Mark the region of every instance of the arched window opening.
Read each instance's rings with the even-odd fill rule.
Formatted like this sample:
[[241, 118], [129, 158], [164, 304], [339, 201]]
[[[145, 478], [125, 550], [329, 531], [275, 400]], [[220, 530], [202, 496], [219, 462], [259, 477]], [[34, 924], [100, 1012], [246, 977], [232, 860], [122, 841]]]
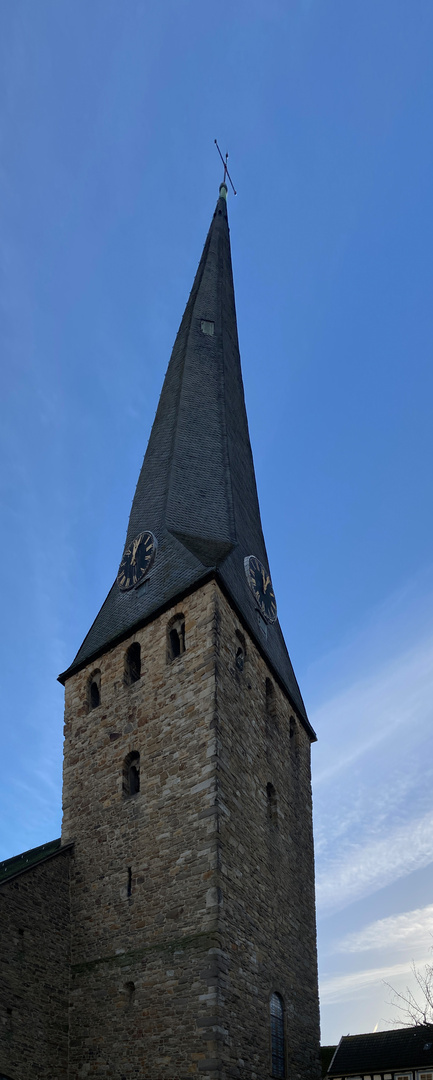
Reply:
[[139, 792], [140, 788], [140, 754], [136, 751], [132, 751], [126, 758], [124, 763], [123, 778], [123, 793], [125, 797], [133, 796]]
[[135, 985], [133, 981], [129, 981], [124, 984], [125, 999], [125, 1003], [126, 1007], [132, 1006], [134, 998], [135, 992]]
[[169, 624], [167, 630], [167, 659], [170, 663], [185, 652], [185, 617], [181, 614], [175, 617]]
[[134, 642], [127, 650], [125, 656], [125, 664], [124, 677], [125, 685], [130, 685], [140, 679], [141, 675], [141, 648], [139, 642]]
[[275, 688], [270, 678], [266, 678], [265, 683], [265, 693], [266, 713], [269, 719], [276, 721], [276, 697]]
[[240, 631], [236, 630], [236, 649], [235, 660], [236, 666], [239, 671], [243, 671], [246, 657], [246, 650], [245, 639]]
[[101, 675], [99, 669], [91, 674], [88, 684], [88, 706], [89, 710], [95, 709], [100, 705], [101, 695]]
[[267, 815], [269, 821], [274, 828], [278, 828], [278, 818], [277, 799], [274, 786], [269, 782], [266, 787], [267, 797]]
[[277, 993], [272, 993], [270, 1000], [271, 1047], [271, 1073], [273, 1078], [285, 1078], [284, 1028], [284, 1010], [282, 997]]

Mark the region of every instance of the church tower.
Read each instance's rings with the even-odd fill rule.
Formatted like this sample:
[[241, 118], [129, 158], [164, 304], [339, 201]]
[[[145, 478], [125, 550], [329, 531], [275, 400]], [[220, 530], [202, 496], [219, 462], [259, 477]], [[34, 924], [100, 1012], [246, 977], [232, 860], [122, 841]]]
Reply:
[[317, 1078], [319, 1041], [309, 743], [314, 739], [279, 625], [260, 517], [244, 400], [238, 343], [227, 214], [227, 189], [223, 183], [199, 266], [172, 353], [133, 502], [119, 574], [71, 667], [60, 677], [66, 691], [63, 845], [71, 845], [71, 959], [69, 1051], [69, 1080], [99, 1077], [143, 1080]]

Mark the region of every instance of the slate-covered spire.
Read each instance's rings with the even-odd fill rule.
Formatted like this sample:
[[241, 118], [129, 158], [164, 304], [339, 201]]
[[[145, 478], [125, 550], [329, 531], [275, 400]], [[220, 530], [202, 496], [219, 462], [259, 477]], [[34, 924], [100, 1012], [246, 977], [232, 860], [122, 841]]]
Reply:
[[139, 587], [123, 593], [115, 582], [75, 659], [62, 680], [100, 654], [213, 573], [225, 589], [307, 723], [304, 706], [278, 623], [266, 626], [260, 618], [244, 570], [244, 557], [254, 554], [268, 568], [268, 562], [262, 529], [244, 399], [238, 341], [225, 184], [221, 184], [219, 197], [185, 312], [176, 338], [131, 509], [126, 544], [143, 531], [150, 530], [158, 541], [157, 555], [149, 575]]

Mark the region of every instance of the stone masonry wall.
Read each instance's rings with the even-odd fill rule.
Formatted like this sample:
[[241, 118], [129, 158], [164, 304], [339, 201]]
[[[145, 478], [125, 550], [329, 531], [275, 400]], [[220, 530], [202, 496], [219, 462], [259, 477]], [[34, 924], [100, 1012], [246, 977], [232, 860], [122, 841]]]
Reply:
[[[71, 875], [72, 915], [72, 978], [69, 1080], [115, 1075], [119, 1080], [182, 1080], [195, 1076], [208, 1080], [263, 1080], [271, 1075], [269, 997], [274, 990], [283, 996], [285, 1011], [287, 1077], [314, 1080], [318, 1077], [318, 1011], [308, 735], [215, 581], [210, 582], [99, 660], [101, 703], [89, 710], [88, 683], [94, 667], [75, 674], [66, 684], [63, 839], [75, 841]], [[167, 663], [167, 629], [174, 615], [185, 615], [186, 652]], [[132, 751], [140, 753], [140, 792], [126, 799], [122, 792], [123, 763]], [[141, 644], [141, 678], [131, 686], [124, 686], [124, 654], [134, 640]], [[275, 692], [266, 712], [266, 678]], [[273, 784], [276, 800], [270, 808], [266, 785]], [[243, 670], [235, 653], [245, 647]]]
[[[310, 768], [310, 743], [306, 732], [252, 640], [248, 637], [225, 598], [218, 594], [217, 676], [219, 864], [218, 879], [220, 902], [221, 951], [220, 966], [220, 1014], [223, 1021], [218, 1053], [222, 1076], [263, 1080], [271, 1075], [269, 997], [275, 991], [283, 997], [285, 1017], [286, 1075], [294, 1080], [319, 1077], [319, 1031]], [[236, 652], [240, 642], [236, 632], [245, 635], [245, 659], [242, 671], [236, 664]], [[272, 784], [271, 800], [266, 790]], [[266, 678], [268, 682], [268, 703], [266, 699]]]
[[[88, 708], [88, 680], [94, 668], [77, 673], [66, 684], [63, 838], [76, 841], [72, 868], [72, 976], [70, 1062], [70, 1080], [91, 1076], [164, 1080], [207, 1074], [207, 1019], [214, 1000], [212, 961], [217, 925], [217, 896], [213, 881], [216, 863], [215, 802], [215, 742], [214, 585], [210, 583], [101, 658], [97, 666], [100, 671], [101, 700], [98, 708]], [[186, 653], [167, 663], [167, 628], [174, 615], [184, 614]], [[121, 790], [124, 759], [133, 751], [140, 753], [140, 791], [126, 798]], [[141, 678], [130, 686], [124, 684], [124, 655], [132, 640], [141, 643]]]
[[2, 883], [0, 887], [0, 923], [2, 928], [0, 966], [0, 1072], [17, 1080], [67, 1080], [69, 961], [69, 869], [70, 851], [66, 850]]

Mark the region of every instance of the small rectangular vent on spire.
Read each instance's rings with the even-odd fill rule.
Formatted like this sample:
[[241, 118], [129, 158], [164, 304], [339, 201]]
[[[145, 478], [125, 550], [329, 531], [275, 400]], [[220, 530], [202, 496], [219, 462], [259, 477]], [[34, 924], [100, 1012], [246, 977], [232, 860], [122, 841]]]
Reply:
[[215, 325], [213, 321], [205, 320], [201, 320], [201, 329], [202, 333], [210, 336], [214, 336], [214, 331]]

